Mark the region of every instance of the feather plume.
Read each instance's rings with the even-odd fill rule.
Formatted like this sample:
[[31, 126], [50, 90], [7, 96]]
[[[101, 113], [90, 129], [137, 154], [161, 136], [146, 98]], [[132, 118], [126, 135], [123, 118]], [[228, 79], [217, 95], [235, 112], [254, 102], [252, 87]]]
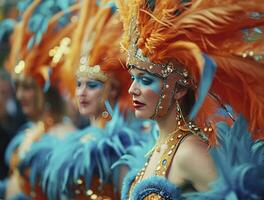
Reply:
[[[261, 122], [263, 118], [264, 85], [260, 82], [264, 77], [264, 18], [263, 14], [264, 6], [261, 0], [248, 1], [230, 0], [217, 0], [213, 1], [207, 0], [186, 1], [168, 0], [144, 1], [146, 0], [117, 0], [117, 4], [124, 27], [124, 34], [121, 46], [126, 50], [128, 49], [133, 37], [138, 37], [136, 45], [142, 50], [143, 54], [149, 58], [153, 63], [165, 63], [176, 60], [185, 66], [191, 75], [194, 81], [194, 88], [198, 88], [199, 84], [203, 82], [203, 71], [206, 63], [202, 55], [205, 54], [215, 61], [217, 68], [215, 74], [211, 74], [213, 81], [210, 89], [210, 93], [218, 97], [223, 105], [228, 104], [232, 107], [236, 113], [242, 113], [249, 122], [249, 126], [255, 139], [264, 137], [263, 125]], [[207, 106], [211, 107], [210, 112], [217, 110], [221, 106], [217, 103], [212, 103], [209, 93], [200, 109], [201, 114], [198, 113], [196, 120], [200, 125], [203, 119], [205, 124], [212, 113], [205, 111]], [[139, 35], [132, 30], [134, 25]], [[206, 91], [198, 92], [204, 94]]]

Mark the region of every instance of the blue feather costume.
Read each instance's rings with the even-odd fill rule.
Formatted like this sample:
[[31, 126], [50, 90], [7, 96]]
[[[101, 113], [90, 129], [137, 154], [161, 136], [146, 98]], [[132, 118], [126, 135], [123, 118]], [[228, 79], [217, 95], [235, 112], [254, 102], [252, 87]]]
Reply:
[[[218, 135], [219, 139], [219, 145], [209, 150], [218, 172], [218, 179], [210, 185], [210, 190], [207, 192], [203, 192], [181, 193], [181, 189], [176, 186], [163, 177], [155, 176], [146, 179], [137, 184], [130, 195], [130, 200], [140, 200], [145, 198], [147, 194], [155, 193], [164, 199], [172, 199], [209, 200], [237, 199], [258, 200], [263, 199], [264, 195], [264, 183], [263, 179], [264, 165], [264, 141], [253, 141], [247, 129], [247, 123], [240, 115], [236, 120], [232, 127], [223, 122], [217, 124]], [[125, 155], [119, 162], [128, 164], [132, 169], [125, 178], [122, 190], [122, 199], [129, 199], [130, 187], [138, 172], [143, 166], [147, 159], [141, 156], [141, 165], [133, 166], [134, 163], [140, 159], [139, 155], [146, 153], [143, 148], [130, 152], [130, 155]]]
[[[115, 198], [118, 198], [117, 191], [120, 172], [121, 168], [117, 167], [111, 170], [111, 166], [130, 149], [136, 145], [143, 145], [152, 146], [155, 141], [155, 135], [158, 133], [152, 121], [127, 121], [126, 122], [116, 107], [112, 114], [112, 120], [107, 123], [105, 128], [100, 128], [91, 126], [70, 135], [63, 140], [59, 140], [51, 136], [47, 135], [41, 140], [33, 144], [26, 158], [20, 166], [20, 169], [24, 169], [30, 166], [31, 168], [30, 177], [31, 185], [34, 189], [37, 180], [40, 180], [43, 190], [49, 199], [76, 198], [83, 198], [81, 196], [88, 198], [88, 191], [95, 191], [107, 196], [106, 188], [110, 188], [106, 185], [112, 185], [110, 195], [114, 192]], [[151, 128], [146, 132], [142, 133], [142, 127], [146, 126], [146, 122]]]

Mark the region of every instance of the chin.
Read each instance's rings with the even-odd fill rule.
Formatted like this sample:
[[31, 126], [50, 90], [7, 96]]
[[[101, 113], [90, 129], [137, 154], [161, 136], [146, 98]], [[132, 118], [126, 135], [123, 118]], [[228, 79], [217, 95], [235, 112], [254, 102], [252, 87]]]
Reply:
[[94, 116], [94, 112], [92, 111], [91, 110], [91, 109], [84, 108], [80, 108], [79, 111], [82, 116], [90, 118], [88, 117], [90, 117]]
[[137, 118], [144, 119], [150, 119], [151, 117], [152, 116], [147, 114], [147, 113], [140, 111], [135, 111], [135, 115]]

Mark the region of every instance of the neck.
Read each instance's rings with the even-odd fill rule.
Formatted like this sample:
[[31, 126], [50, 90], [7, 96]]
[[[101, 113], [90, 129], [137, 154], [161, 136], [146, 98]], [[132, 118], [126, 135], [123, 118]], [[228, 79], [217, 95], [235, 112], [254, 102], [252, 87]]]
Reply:
[[174, 108], [165, 116], [161, 119], [157, 121], [160, 131], [160, 135], [158, 140], [162, 141], [166, 140], [166, 139], [171, 132], [175, 131], [178, 127], [177, 123], [176, 122], [176, 109]]
[[108, 120], [100, 116], [97, 117], [93, 116], [95, 117], [91, 117], [90, 120], [91, 125], [96, 127], [103, 128], [104, 128], [106, 123]]

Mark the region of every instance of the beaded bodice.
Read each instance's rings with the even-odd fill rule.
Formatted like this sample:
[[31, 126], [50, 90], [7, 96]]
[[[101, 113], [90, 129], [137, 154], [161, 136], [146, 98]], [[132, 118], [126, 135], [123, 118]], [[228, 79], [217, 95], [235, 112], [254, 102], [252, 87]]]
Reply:
[[[155, 169], [154, 176], [164, 177], [165, 179], [168, 174], [172, 161], [177, 150], [182, 141], [188, 136], [192, 134], [189, 130], [183, 127], [180, 127], [180, 128], [173, 132], [171, 136], [168, 139], [166, 143], [167, 143], [167, 148], [163, 154], [158, 164]], [[133, 200], [132, 199], [131, 197], [134, 189], [137, 184], [141, 182], [145, 173], [146, 168], [148, 165], [148, 161], [147, 161], [142, 169], [138, 173], [131, 185], [129, 193], [129, 199]], [[143, 198], [144, 200], [155, 199], [166, 199], [166, 197], [159, 193], [158, 189], [153, 190], [149, 189], [150, 190], [146, 190], [146, 191]], [[155, 148], [153, 148], [149, 154], [152, 154]]]

